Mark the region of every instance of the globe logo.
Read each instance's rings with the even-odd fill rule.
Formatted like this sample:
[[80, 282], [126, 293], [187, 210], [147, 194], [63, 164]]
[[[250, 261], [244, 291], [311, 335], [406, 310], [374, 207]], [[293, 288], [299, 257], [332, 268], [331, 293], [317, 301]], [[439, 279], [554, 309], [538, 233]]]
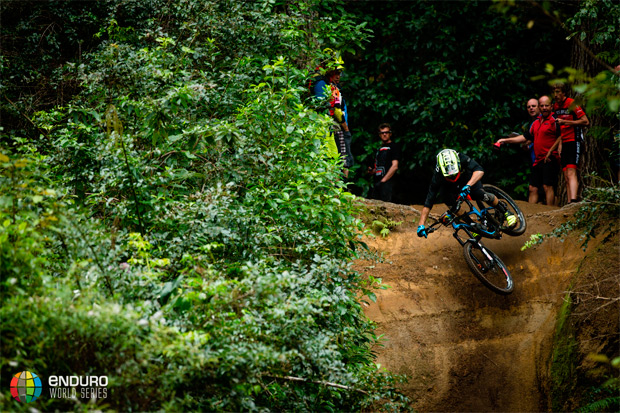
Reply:
[[28, 371], [24, 371], [14, 375], [11, 381], [10, 390], [11, 394], [17, 401], [22, 402], [29, 403], [36, 400], [41, 395], [42, 389], [42, 383], [40, 378], [34, 373]]

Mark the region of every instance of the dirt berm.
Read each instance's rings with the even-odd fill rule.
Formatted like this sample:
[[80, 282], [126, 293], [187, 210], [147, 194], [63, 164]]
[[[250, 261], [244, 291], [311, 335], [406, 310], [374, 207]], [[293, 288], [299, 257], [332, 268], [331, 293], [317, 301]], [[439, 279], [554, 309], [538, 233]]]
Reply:
[[[364, 239], [370, 248], [384, 254], [384, 262], [358, 261], [355, 268], [380, 279], [390, 287], [377, 293], [377, 302], [364, 307], [367, 316], [378, 324], [377, 334], [384, 334], [383, 346], [376, 348], [379, 364], [389, 370], [410, 377], [403, 392], [412, 399], [416, 410], [421, 412], [548, 411], [549, 403], [547, 394], [548, 368], [557, 313], [572, 279], [585, 255], [596, 245], [593, 241], [584, 252], [578, 239], [548, 240], [538, 247], [520, 251], [532, 233], [547, 233], [575, 213], [576, 205], [560, 208], [517, 202], [527, 218], [528, 229], [523, 236], [484, 241], [507, 265], [516, 284], [512, 294], [505, 296], [494, 293], [482, 285], [471, 273], [464, 259], [462, 249], [448, 228], [443, 227], [426, 239], [415, 236], [421, 206], [408, 206], [364, 200], [369, 212], [364, 220], [369, 224], [374, 218], [383, 217], [402, 222], [384, 238], [380, 236]], [[430, 214], [437, 218], [446, 208], [438, 203]]]

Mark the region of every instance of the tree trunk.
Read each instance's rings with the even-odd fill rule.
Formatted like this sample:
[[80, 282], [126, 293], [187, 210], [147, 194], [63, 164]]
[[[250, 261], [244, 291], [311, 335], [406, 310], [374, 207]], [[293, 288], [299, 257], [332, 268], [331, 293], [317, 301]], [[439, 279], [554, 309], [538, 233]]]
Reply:
[[[592, 132], [605, 127], [606, 118], [594, 113], [586, 113], [590, 122], [585, 132], [585, 151], [582, 152], [579, 164], [579, 189], [578, 194], [580, 199], [582, 194], [584, 187], [589, 186], [593, 183], [591, 178], [593, 173], [604, 176], [606, 171], [602, 171], [603, 165], [601, 161], [604, 157], [602, 146], [599, 141]], [[589, 77], [593, 77], [605, 69], [605, 67], [595, 60], [588, 52], [586, 46], [592, 52], [596, 54], [598, 51], [595, 46], [579, 41], [574, 37], [572, 41], [571, 60], [571, 67], [584, 73]], [[566, 184], [562, 172], [558, 186], [558, 193], [560, 205], [564, 204], [569, 201], [566, 198]], [[582, 25], [582, 30], [587, 33], [590, 25], [590, 21], [584, 21]], [[584, 106], [580, 95], [573, 96], [580, 106]]]

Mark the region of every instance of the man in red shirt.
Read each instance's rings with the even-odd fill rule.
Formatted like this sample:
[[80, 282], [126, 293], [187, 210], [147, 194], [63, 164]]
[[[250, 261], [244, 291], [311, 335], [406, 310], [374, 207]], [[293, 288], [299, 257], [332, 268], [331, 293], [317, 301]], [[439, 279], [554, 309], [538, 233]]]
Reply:
[[559, 170], [559, 156], [554, 147], [561, 135], [560, 126], [553, 115], [552, 110], [551, 99], [547, 96], [542, 96], [539, 100], [539, 107], [541, 114], [531, 125], [529, 129], [524, 133], [524, 140], [529, 140], [533, 142], [534, 146], [535, 159], [532, 168], [532, 177], [530, 181], [532, 185], [538, 187], [542, 186], [545, 193], [546, 204], [550, 206], [555, 205], [555, 188], [557, 181]]
[[538, 102], [538, 107], [540, 114], [530, 125], [523, 135], [518, 136], [506, 139], [501, 139], [496, 143], [524, 143], [528, 141], [533, 142], [534, 158], [531, 173], [530, 182], [529, 203], [538, 203], [538, 191], [533, 189], [542, 187], [544, 191], [546, 204], [550, 206], [555, 205], [555, 187], [557, 184], [560, 165], [559, 164], [559, 155], [554, 146], [561, 135], [560, 125], [556, 120], [552, 111], [551, 99], [547, 96], [541, 96]]
[[553, 109], [558, 122], [561, 127], [561, 138], [557, 140], [552, 149], [558, 147], [558, 151], [561, 156], [561, 164], [566, 183], [567, 193], [567, 199], [569, 203], [578, 202], [578, 188], [579, 184], [577, 174], [580, 156], [583, 149], [584, 141], [584, 134], [583, 127], [588, 126], [589, 121], [583, 109], [575, 104], [574, 99], [566, 97], [566, 86], [561, 83], [553, 85], [553, 90], [555, 101]]
[[[514, 133], [505, 138], [498, 139], [494, 144], [496, 148], [500, 148], [502, 144], [507, 143], [507, 144], [514, 143], [520, 143], [524, 149], [528, 150], [530, 154], [532, 165], [535, 161], [535, 155], [532, 142], [525, 139], [523, 135], [517, 135]], [[529, 129], [532, 123], [537, 119], [540, 114], [538, 99], [532, 98], [527, 100], [526, 107], [530, 119], [528, 124], [523, 126], [523, 131]], [[539, 187], [535, 186], [535, 182], [530, 181], [528, 190], [529, 194], [528, 202], [536, 204], [539, 199], [539, 195], [543, 190], [542, 186]]]

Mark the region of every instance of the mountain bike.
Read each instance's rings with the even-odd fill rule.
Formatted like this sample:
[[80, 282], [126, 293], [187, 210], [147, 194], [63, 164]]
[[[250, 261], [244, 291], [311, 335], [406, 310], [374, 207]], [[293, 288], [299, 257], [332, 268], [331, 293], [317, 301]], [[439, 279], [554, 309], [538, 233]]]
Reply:
[[[504, 233], [513, 236], [518, 236], [524, 233], [527, 225], [524, 215], [513, 199], [502, 190], [492, 185], [483, 185], [484, 190], [495, 195], [518, 220], [513, 227], [504, 226], [504, 215], [494, 207], [486, 206], [480, 201], [473, 201], [470, 196], [457, 199], [456, 204], [442, 215], [439, 220], [431, 225], [428, 229], [429, 234], [437, 230], [440, 225], [451, 227], [454, 231], [453, 236], [463, 247], [465, 260], [475, 276], [488, 288], [497, 293], [505, 295], [510, 294], [514, 288], [514, 284], [511, 274], [506, 266], [497, 255], [482, 243], [481, 238], [500, 239]], [[459, 216], [458, 213], [464, 203], [470, 208]]]

